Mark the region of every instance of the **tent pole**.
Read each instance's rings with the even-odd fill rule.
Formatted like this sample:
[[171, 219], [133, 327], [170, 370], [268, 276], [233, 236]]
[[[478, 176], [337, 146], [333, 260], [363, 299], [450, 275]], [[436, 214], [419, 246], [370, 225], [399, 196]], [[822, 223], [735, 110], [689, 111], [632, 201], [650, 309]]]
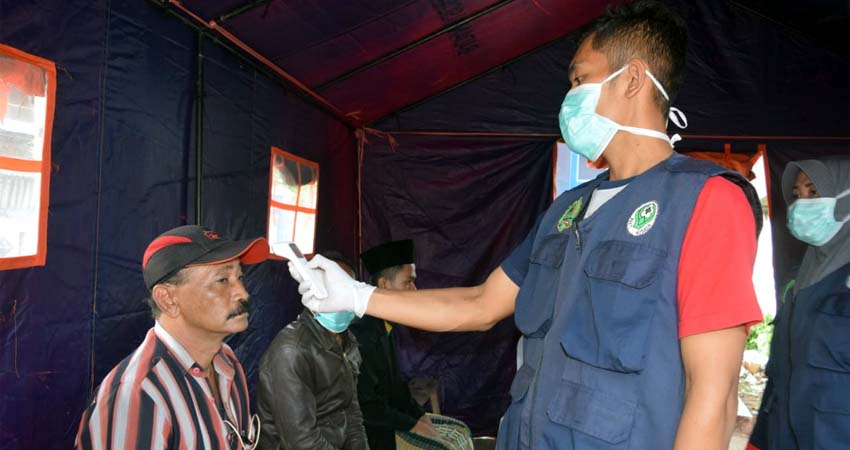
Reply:
[[195, 161], [195, 224], [201, 225], [203, 218], [202, 212], [203, 176], [203, 160], [204, 155], [203, 138], [204, 116], [204, 89], [203, 66], [203, 48], [204, 32], [199, 30], [197, 41], [196, 76], [195, 143], [196, 150]]
[[[536, 133], [514, 132], [487, 132], [465, 131], [405, 131], [379, 130], [386, 134], [396, 136], [446, 136], [469, 137], [523, 137], [546, 138], [556, 138], [561, 139], [560, 133]], [[687, 134], [681, 134], [683, 139], [722, 140], [748, 140], [771, 141], [850, 141], [850, 136], [781, 136], [717, 135]]]
[[227, 21], [248, 12], [253, 9], [264, 4], [268, 5], [271, 0], [256, 0], [254, 1], [240, 6], [229, 12], [219, 16], [218, 21], [219, 24], [222, 24]]
[[556, 138], [560, 139], [561, 135], [557, 133], [536, 133], [514, 132], [485, 132], [459, 131], [386, 131], [380, 130], [384, 133], [395, 136], [446, 136], [469, 137], [522, 137], [545, 138]]
[[711, 139], [734, 140], [760, 140], [783, 141], [850, 141], [850, 136], [760, 136], [756, 135], [752, 136], [744, 135], [713, 135], [681, 134], [682, 138], [687, 139]]
[[279, 77], [287, 82], [297, 91], [321, 107], [350, 128], [355, 129], [362, 127], [360, 122], [348, 116], [328, 101], [296, 78], [256, 51], [231, 33], [214, 20], [207, 21], [195, 14], [182, 4], [181, 0], [161, 0], [167, 2], [167, 6], [173, 7], [181, 12], [191, 20], [205, 29], [215, 31], [228, 42], [242, 50]]
[[773, 209], [772, 205], [771, 196], [770, 168], [768, 162], [767, 145], [763, 143], [757, 145], [758, 153], [762, 154], [761, 155], [764, 173], [765, 175], [765, 182], [767, 194], [767, 214], [769, 218], [773, 217], [772, 214]]

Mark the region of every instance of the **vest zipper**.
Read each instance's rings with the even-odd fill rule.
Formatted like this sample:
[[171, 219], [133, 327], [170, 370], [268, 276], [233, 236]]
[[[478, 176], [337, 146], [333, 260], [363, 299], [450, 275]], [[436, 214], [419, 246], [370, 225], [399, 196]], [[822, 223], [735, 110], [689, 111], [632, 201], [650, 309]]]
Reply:
[[581, 239], [577, 225], [574, 229], [574, 233], [576, 238], [576, 249], [580, 254], [582, 249], [581, 243]]
[[798, 440], [793, 426], [791, 412], [791, 379], [793, 374], [792, 341], [792, 329], [793, 317], [796, 304], [796, 295], [792, 295], [790, 302], [788, 314], [788, 318], [786, 330], [786, 334], [788, 345], [788, 350], [787, 359], [788, 363], [787, 398], [786, 414], [788, 423], [788, 427], [794, 440], [796, 446], [799, 448]]
[[[543, 365], [543, 357], [542, 353], [539, 359], [540, 363], [537, 365], [535, 374], [532, 380], [532, 384], [529, 388], [531, 392], [528, 416], [528, 421], [529, 425], [528, 430], [529, 437], [528, 438], [529, 449], [535, 449], [534, 430], [536, 430], [534, 408], [536, 404], [536, 395], [540, 370]], [[520, 426], [523, 419], [524, 411], [520, 411]], [[521, 445], [521, 440], [519, 444]]]

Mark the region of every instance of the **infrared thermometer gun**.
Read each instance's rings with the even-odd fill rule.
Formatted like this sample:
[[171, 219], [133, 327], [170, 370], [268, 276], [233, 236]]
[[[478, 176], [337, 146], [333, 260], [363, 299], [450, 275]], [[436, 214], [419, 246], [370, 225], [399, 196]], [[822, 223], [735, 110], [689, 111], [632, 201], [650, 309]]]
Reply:
[[317, 298], [327, 298], [327, 293], [322, 279], [318, 272], [307, 267], [307, 260], [294, 242], [279, 242], [272, 245], [273, 253], [288, 259], [292, 263], [296, 270], [304, 280], [309, 280], [311, 284], [311, 289]]

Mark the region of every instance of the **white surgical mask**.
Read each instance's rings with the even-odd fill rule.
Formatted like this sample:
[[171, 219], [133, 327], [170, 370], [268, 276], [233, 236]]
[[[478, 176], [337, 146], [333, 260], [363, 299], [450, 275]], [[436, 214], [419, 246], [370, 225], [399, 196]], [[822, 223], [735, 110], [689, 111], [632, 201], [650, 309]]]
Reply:
[[[665, 134], [655, 130], [621, 125], [608, 118], [598, 114], [596, 110], [603, 84], [613, 79], [623, 72], [627, 65], [610, 75], [600, 83], [591, 83], [579, 85], [568, 92], [563, 102], [559, 115], [559, 123], [562, 135], [568, 147], [573, 151], [591, 161], [595, 161], [600, 157], [618, 130], [630, 133], [660, 139], [669, 143], [671, 147], [682, 138], [677, 133], [670, 138]], [[679, 109], [671, 107], [668, 119], [673, 121], [679, 128], [687, 128], [687, 118]], [[647, 70], [646, 74], [652, 81], [655, 86], [669, 102], [669, 97], [659, 81]]]
[[787, 222], [790, 232], [795, 238], [814, 246], [820, 246], [830, 241], [850, 218], [849, 216], [837, 221], [834, 216], [837, 199], [850, 195], [850, 190], [846, 190], [833, 197], [821, 197], [808, 199], [802, 198], [795, 200], [788, 209]]

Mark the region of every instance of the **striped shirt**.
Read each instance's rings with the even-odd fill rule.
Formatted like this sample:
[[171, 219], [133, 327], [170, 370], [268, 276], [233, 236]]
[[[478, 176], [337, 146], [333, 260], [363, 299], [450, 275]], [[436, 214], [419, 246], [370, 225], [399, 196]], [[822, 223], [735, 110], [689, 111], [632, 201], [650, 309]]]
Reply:
[[144, 342], [105, 377], [82, 418], [76, 439], [76, 450], [111, 450], [169, 449], [180, 450], [241, 450], [240, 441], [224, 422], [226, 420], [238, 428], [241, 434], [246, 435], [250, 426], [249, 399], [245, 374], [232, 349], [225, 344], [212, 360], [222, 401], [219, 406], [201, 368], [191, 357], [184, 347], [157, 323], [147, 334]]

